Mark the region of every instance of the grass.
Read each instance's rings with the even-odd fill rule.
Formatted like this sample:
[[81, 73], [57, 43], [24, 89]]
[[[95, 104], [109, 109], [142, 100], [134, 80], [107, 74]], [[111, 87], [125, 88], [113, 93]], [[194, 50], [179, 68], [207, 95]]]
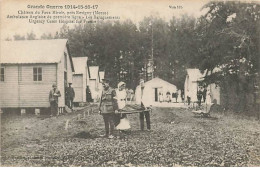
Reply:
[[[90, 167], [119, 166], [135, 166], [139, 167], [148, 166], [162, 166], [166, 167], [179, 166], [195, 166], [199, 167], [203, 166], [223, 166], [227, 167], [234, 166], [260, 166], [260, 143], [259, 138], [260, 130], [259, 121], [248, 119], [242, 119], [232, 115], [227, 116], [222, 114], [212, 113], [212, 118], [204, 118], [194, 117], [190, 110], [178, 108], [154, 108], [151, 114], [151, 122], [152, 131], [140, 131], [139, 114], [128, 115], [131, 125], [131, 131], [117, 139], [100, 138], [99, 135], [104, 133], [104, 126], [102, 117], [95, 112], [88, 115], [86, 110], [78, 111], [75, 113], [61, 116], [57, 118], [47, 118], [31, 116], [25, 116], [3, 117], [1, 120], [1, 166], [86, 166]], [[70, 120], [67, 131], [65, 129], [66, 120]], [[80, 114], [81, 118], [77, 119]]]

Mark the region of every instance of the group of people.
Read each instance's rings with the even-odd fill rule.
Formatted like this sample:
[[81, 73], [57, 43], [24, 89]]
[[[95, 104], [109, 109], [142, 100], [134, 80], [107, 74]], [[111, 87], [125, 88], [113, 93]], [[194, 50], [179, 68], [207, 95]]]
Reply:
[[198, 92], [197, 93], [198, 105], [200, 106], [202, 102], [202, 98], [204, 103], [205, 103], [207, 95], [207, 89], [202, 86], [199, 86]]
[[[58, 109], [58, 98], [61, 97], [61, 93], [60, 92], [57, 88], [57, 85], [54, 83], [52, 86], [52, 88], [49, 93], [49, 98], [51, 115], [49, 116], [57, 116], [59, 112]], [[75, 97], [75, 93], [74, 90], [71, 85], [73, 84], [71, 83], [69, 83], [69, 86], [65, 88], [65, 103], [72, 111], [73, 107], [73, 101]]]
[[[124, 82], [120, 82], [117, 89], [116, 90], [111, 87], [110, 88], [110, 83], [109, 79], [104, 79], [102, 85], [103, 85], [103, 89], [100, 102], [99, 105], [99, 113], [103, 116], [105, 127], [105, 134], [100, 136], [105, 137], [106, 137], [110, 139], [114, 138], [114, 130], [115, 128], [120, 131], [124, 131], [125, 130], [130, 129], [130, 124], [125, 113], [121, 113], [122, 109], [125, 108], [126, 104], [127, 96], [126, 89], [126, 85]], [[146, 119], [147, 127], [150, 131], [150, 115], [149, 111], [143, 111], [145, 112], [140, 112], [140, 116], [141, 130], [145, 129], [144, 128], [144, 116]]]
[[169, 102], [167, 103], [174, 102], [171, 100], [175, 98], [176, 103], [179, 102], [183, 102], [184, 98], [184, 93], [180, 90], [176, 91], [178, 92], [173, 92], [172, 95], [169, 91], [167, 92], [165, 98], [162, 92], [159, 92], [159, 102]]
[[[199, 86], [197, 92], [197, 102], [200, 107], [202, 103], [202, 102], [208, 104], [212, 103], [211, 102], [211, 95], [210, 90], [207, 90], [207, 87]], [[191, 97], [189, 96], [187, 96], [187, 102], [189, 106], [191, 102]]]
[[[131, 128], [129, 121], [125, 113], [121, 113], [122, 109], [126, 107], [127, 96], [126, 85], [124, 82], [120, 82], [117, 89], [113, 89], [110, 85], [109, 79], [104, 79], [102, 83], [103, 87], [101, 98], [99, 105], [99, 113], [103, 116], [105, 127], [105, 135], [100, 135], [110, 139], [114, 138], [114, 129], [116, 128], [119, 132], [123, 132], [123, 131]], [[60, 92], [57, 88], [57, 84], [53, 84], [51, 89], [49, 93], [49, 99], [51, 111], [51, 116], [58, 116], [58, 98], [62, 96]], [[69, 86], [65, 90], [66, 105], [68, 105], [72, 110], [73, 106], [73, 100], [75, 96], [74, 90], [71, 86], [72, 83], [69, 83]], [[146, 119], [147, 129], [149, 130], [151, 129], [150, 122], [150, 111], [145, 110], [140, 112], [140, 120], [141, 130], [144, 130], [144, 118]]]

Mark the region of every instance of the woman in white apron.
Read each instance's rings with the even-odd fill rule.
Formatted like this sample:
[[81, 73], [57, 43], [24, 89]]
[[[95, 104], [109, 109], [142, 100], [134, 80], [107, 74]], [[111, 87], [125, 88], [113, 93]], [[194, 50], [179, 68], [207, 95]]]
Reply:
[[[116, 91], [116, 96], [118, 107], [119, 113], [126, 105], [126, 100], [127, 94], [125, 88], [125, 84], [124, 82], [120, 82], [118, 85], [118, 89]], [[117, 114], [116, 117], [116, 129], [121, 130], [125, 130], [130, 129], [130, 124], [127, 118], [126, 114]]]

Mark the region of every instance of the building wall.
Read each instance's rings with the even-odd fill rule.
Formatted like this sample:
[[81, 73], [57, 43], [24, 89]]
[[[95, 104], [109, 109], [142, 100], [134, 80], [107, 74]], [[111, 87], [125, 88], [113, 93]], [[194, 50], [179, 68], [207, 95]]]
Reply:
[[95, 101], [93, 102], [97, 102], [99, 99], [99, 93], [97, 81], [94, 79], [90, 79], [89, 84], [90, 89], [92, 97], [92, 99]]
[[3, 65], [3, 66], [5, 69], [5, 81], [3, 82], [0, 81], [0, 107], [17, 107], [19, 106], [19, 102], [18, 93], [19, 93], [18, 86], [18, 66], [16, 65]]
[[83, 100], [81, 101], [86, 102], [86, 93], [87, 81], [86, 74], [83, 74], [83, 84], [82, 91], [83, 95], [82, 93], [83, 97]]
[[[5, 82], [1, 82], [0, 88], [0, 92], [1, 96], [5, 96], [0, 98], [0, 106], [3, 107], [49, 107], [49, 97], [48, 99], [49, 92], [53, 83], [56, 83], [56, 64], [24, 64], [20, 65], [5, 65]], [[42, 81], [33, 81], [33, 67], [42, 67]]]
[[[65, 68], [65, 57], [64, 52], [61, 57], [61, 61], [57, 64], [53, 63], [54, 64], [31, 64], [9, 65], [4, 65], [5, 69], [5, 81], [0, 83], [0, 107], [4, 108], [15, 107], [49, 107], [49, 92], [52, 88], [52, 84], [56, 83], [61, 93], [61, 97], [59, 99], [59, 107], [65, 107], [65, 99], [64, 76], [64, 71], [68, 72], [67, 73], [67, 78], [68, 82], [72, 82], [72, 71], [71, 62], [69, 58], [68, 52], [66, 47], [64, 47], [64, 51], [67, 55], [66, 56], [67, 64], [67, 68]], [[33, 67], [42, 67], [42, 81], [33, 81]]]
[[[72, 78], [73, 74], [71, 64], [69, 57], [68, 52], [66, 47], [64, 47], [64, 51], [61, 57], [61, 61], [58, 63], [57, 76], [58, 74], [57, 81], [57, 86], [61, 93], [61, 97], [59, 99], [59, 107], [65, 107], [65, 83], [64, 72], [68, 73], [67, 74], [67, 80], [66, 87], [69, 82], [72, 82]], [[64, 53], [66, 53], [66, 58], [64, 54]], [[66, 67], [65, 64], [65, 63], [67, 63]]]
[[83, 88], [84, 90], [83, 82], [84, 78], [83, 80], [83, 74], [76, 74], [74, 75], [73, 76], [73, 86], [75, 93], [74, 103], [75, 102], [83, 102]]
[[198, 101], [197, 100], [197, 94], [198, 86], [197, 82], [191, 80], [189, 76], [187, 75], [185, 80], [184, 93], [185, 101], [187, 101], [187, 96], [189, 96], [190, 97], [192, 102]]
[[[53, 82], [54, 83], [56, 83], [56, 64], [32, 64], [30, 65], [22, 65], [20, 71], [21, 69], [21, 78], [19, 82], [20, 96], [19, 94], [20, 100], [19, 98], [20, 103], [19, 107], [49, 107], [49, 91], [51, 90]], [[42, 69], [42, 81], [34, 81], [33, 78], [33, 68], [36, 67], [41, 67]]]
[[141, 99], [141, 85], [137, 86], [135, 94], [136, 102], [136, 104], [140, 104], [143, 100], [143, 104], [147, 107], [148, 107], [151, 105], [156, 105], [154, 104], [159, 102], [160, 101], [155, 101], [155, 88], [157, 88], [157, 93], [159, 97], [159, 92], [162, 92], [165, 98], [167, 92], [169, 91], [170, 93], [177, 92], [177, 90], [176, 86], [169, 83], [163, 80], [158, 78], [155, 78], [149, 81], [144, 84], [145, 86], [143, 90], [142, 100]]

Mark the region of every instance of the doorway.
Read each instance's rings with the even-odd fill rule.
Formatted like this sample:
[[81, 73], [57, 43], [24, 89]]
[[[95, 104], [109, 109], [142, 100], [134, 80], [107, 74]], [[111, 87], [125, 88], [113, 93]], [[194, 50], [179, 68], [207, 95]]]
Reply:
[[158, 102], [158, 88], [155, 88], [154, 93], [155, 91], [154, 95], [155, 93], [154, 97], [155, 95], [155, 102]]

